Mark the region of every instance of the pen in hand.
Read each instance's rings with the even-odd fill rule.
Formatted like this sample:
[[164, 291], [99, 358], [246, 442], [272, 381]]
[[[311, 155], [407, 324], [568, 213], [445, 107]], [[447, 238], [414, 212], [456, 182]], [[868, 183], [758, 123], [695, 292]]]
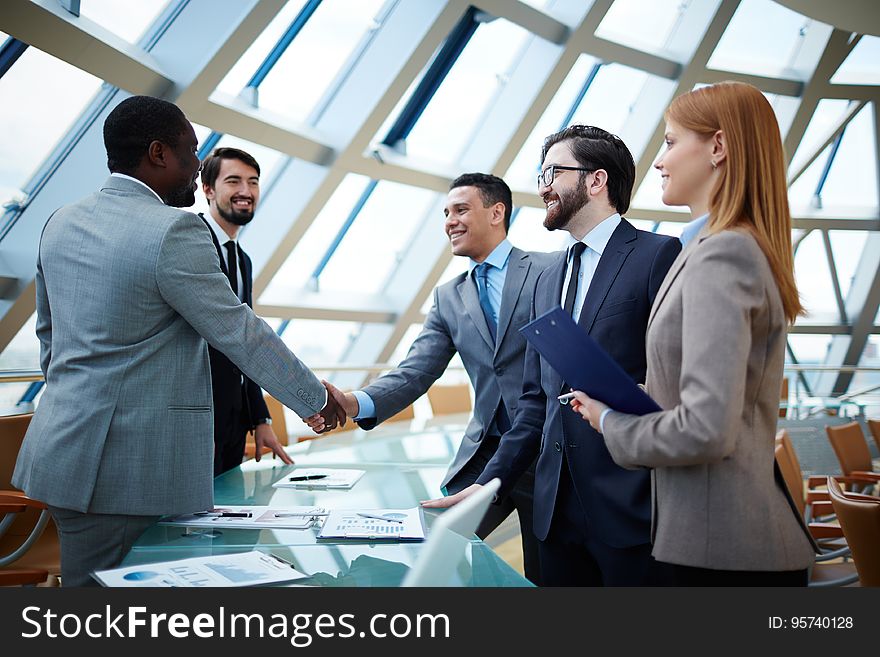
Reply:
[[289, 481], [308, 481], [322, 479], [329, 476], [326, 474], [318, 474], [314, 475], [294, 476], [289, 478]]

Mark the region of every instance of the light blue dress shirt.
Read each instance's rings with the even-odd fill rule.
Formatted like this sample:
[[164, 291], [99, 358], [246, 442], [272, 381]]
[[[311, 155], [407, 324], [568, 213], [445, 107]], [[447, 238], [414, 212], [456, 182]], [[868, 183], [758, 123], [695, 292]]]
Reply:
[[[487, 284], [489, 301], [497, 324], [500, 310], [503, 288], [506, 276], [512, 246], [508, 240], [504, 239], [490, 254], [485, 261], [491, 265], [487, 274]], [[358, 402], [359, 406], [358, 414], [352, 419], [356, 421], [369, 418], [374, 418], [376, 414], [374, 401], [364, 390], [354, 390], [353, 394]], [[471, 284], [477, 285], [473, 271], [480, 263], [470, 259], [468, 275]]]
[[[621, 216], [616, 212], [597, 225], [581, 240], [587, 247], [581, 254], [581, 265], [578, 278], [578, 285], [572, 314], [573, 319], [577, 322], [598, 263], [614, 231], [621, 222]], [[568, 261], [559, 305], [564, 305], [572, 265], [571, 248], [578, 240], [569, 236], [567, 249], [568, 253]]]
[[691, 240], [697, 236], [702, 229], [707, 223], [710, 215], [707, 213], [688, 223], [682, 231], [680, 238], [683, 247], [687, 245]]

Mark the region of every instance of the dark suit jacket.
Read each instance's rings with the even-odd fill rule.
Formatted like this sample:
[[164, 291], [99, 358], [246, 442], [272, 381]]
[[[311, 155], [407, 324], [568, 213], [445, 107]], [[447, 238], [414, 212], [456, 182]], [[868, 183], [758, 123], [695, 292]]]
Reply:
[[405, 359], [392, 371], [375, 380], [364, 389], [375, 403], [377, 417], [358, 421], [360, 427], [368, 431], [418, 399], [442, 375], [453, 355], [458, 352], [475, 391], [474, 412], [457, 453], [441, 485], [446, 486], [477, 452], [501, 402], [505, 405], [509, 417], [513, 418], [522, 387], [525, 340], [518, 329], [528, 321], [535, 283], [541, 271], [555, 260], [556, 254], [524, 252], [514, 247], [510, 253], [499, 312], [497, 341], [493, 342], [481, 308], [476, 287], [471, 276], [463, 274], [435, 289], [433, 306], [427, 316], [421, 333], [413, 343]]
[[[209, 345], [209, 350], [214, 408], [231, 408], [241, 416], [244, 424], [253, 429], [257, 421], [270, 417], [261, 389], [256, 383], [244, 376], [244, 394], [242, 394], [242, 371], [222, 353]], [[237, 245], [237, 257], [242, 271], [243, 293], [244, 301], [249, 307], [253, 308], [252, 291], [252, 267], [251, 258]], [[228, 276], [226, 249], [218, 242], [215, 232], [210, 230], [211, 236], [218, 254], [223, 272]], [[200, 214], [201, 219], [207, 224], [207, 220]]]
[[[605, 543], [614, 547], [625, 547], [649, 543], [650, 539], [650, 478], [647, 470], [627, 471], [613, 462], [601, 436], [567, 406], [562, 406], [556, 398], [562, 391], [564, 380], [530, 345], [526, 349], [523, 388], [512, 428], [502, 439], [498, 450], [476, 482], [482, 484], [498, 476], [502, 479], [501, 497], [538, 455], [534, 500], [535, 535], [543, 541], [550, 529], [564, 455], [568, 458], [575, 488], [593, 532]], [[594, 273], [578, 322], [636, 382], [644, 382], [646, 371], [645, 332], [651, 306], [662, 281], [681, 248], [679, 240], [638, 230], [623, 219], [612, 235]], [[559, 306], [566, 269], [565, 253], [538, 278], [531, 314], [533, 318]]]

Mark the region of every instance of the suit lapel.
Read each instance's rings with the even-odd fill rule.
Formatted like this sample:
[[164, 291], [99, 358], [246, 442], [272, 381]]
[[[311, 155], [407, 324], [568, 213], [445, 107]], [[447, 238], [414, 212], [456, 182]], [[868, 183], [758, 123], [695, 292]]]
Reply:
[[220, 261], [221, 269], [225, 275], [229, 276], [227, 263], [226, 261], [226, 257], [214, 231], [209, 225], [207, 220], [202, 213], [198, 213], [199, 216], [208, 228]]
[[503, 289], [498, 321], [496, 345], [496, 353], [501, 344], [508, 328], [515, 308], [520, 298], [520, 294], [529, 271], [530, 265], [528, 254], [514, 248], [510, 254]]
[[632, 243], [637, 239], [637, 232], [631, 224], [622, 219], [609, 240], [595, 270], [583, 304], [578, 323], [589, 334], [597, 313], [629, 254], [634, 248]]
[[[542, 282], [546, 279], [547, 285], [550, 286], [550, 298], [543, 308], [536, 307], [536, 314], [539, 316], [555, 307], [561, 306], [561, 295], [567, 268], [568, 254], [567, 250], [561, 253], [561, 258], [546, 270], [542, 277]], [[561, 378], [553, 367], [549, 368], [552, 378], [548, 382], [547, 388], [551, 390], [560, 389], [563, 384], [562, 376]]]
[[672, 264], [659, 289], [651, 308], [648, 321], [647, 326], [650, 327], [659, 307], [666, 296], [672, 284], [682, 269], [686, 261], [698, 244], [708, 237], [708, 234], [701, 231], [698, 237], [693, 238], [684, 249], [679, 254]]
[[464, 306], [478, 332], [490, 348], [493, 351], [495, 346], [481, 308], [477, 291], [476, 286], [470, 273], [468, 273], [458, 285], [458, 291]]

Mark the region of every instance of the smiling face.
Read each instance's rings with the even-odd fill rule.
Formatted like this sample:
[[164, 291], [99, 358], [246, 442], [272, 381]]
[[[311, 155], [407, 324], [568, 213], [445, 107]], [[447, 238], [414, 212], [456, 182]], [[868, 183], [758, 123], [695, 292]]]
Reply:
[[712, 138], [706, 138], [691, 130], [682, 127], [673, 121], [667, 122], [665, 138], [666, 148], [654, 165], [661, 175], [663, 192], [662, 199], [665, 205], [682, 205], [689, 206], [695, 216], [703, 215], [708, 209], [709, 197], [716, 178], [716, 172], [711, 165], [718, 157], [714, 151], [715, 145]]
[[203, 189], [215, 219], [223, 219], [237, 226], [243, 226], [250, 222], [254, 215], [260, 196], [259, 174], [254, 168], [237, 159], [225, 158], [220, 161], [220, 168], [213, 188], [208, 185], [203, 185]]
[[485, 207], [483, 199], [478, 188], [474, 186], [460, 186], [449, 191], [444, 212], [446, 217], [445, 230], [452, 246], [453, 255], [468, 257], [481, 263], [505, 237], [504, 220], [504, 204], [499, 202]]
[[[541, 183], [538, 192], [545, 204], [546, 214], [542, 225], [549, 230], [565, 230], [574, 216], [590, 202], [588, 189], [583, 178], [592, 175], [581, 171], [557, 170], [552, 184], [548, 186]], [[561, 141], [550, 147], [542, 164], [543, 171], [552, 165], [574, 167], [582, 166], [573, 155], [567, 141]]]

